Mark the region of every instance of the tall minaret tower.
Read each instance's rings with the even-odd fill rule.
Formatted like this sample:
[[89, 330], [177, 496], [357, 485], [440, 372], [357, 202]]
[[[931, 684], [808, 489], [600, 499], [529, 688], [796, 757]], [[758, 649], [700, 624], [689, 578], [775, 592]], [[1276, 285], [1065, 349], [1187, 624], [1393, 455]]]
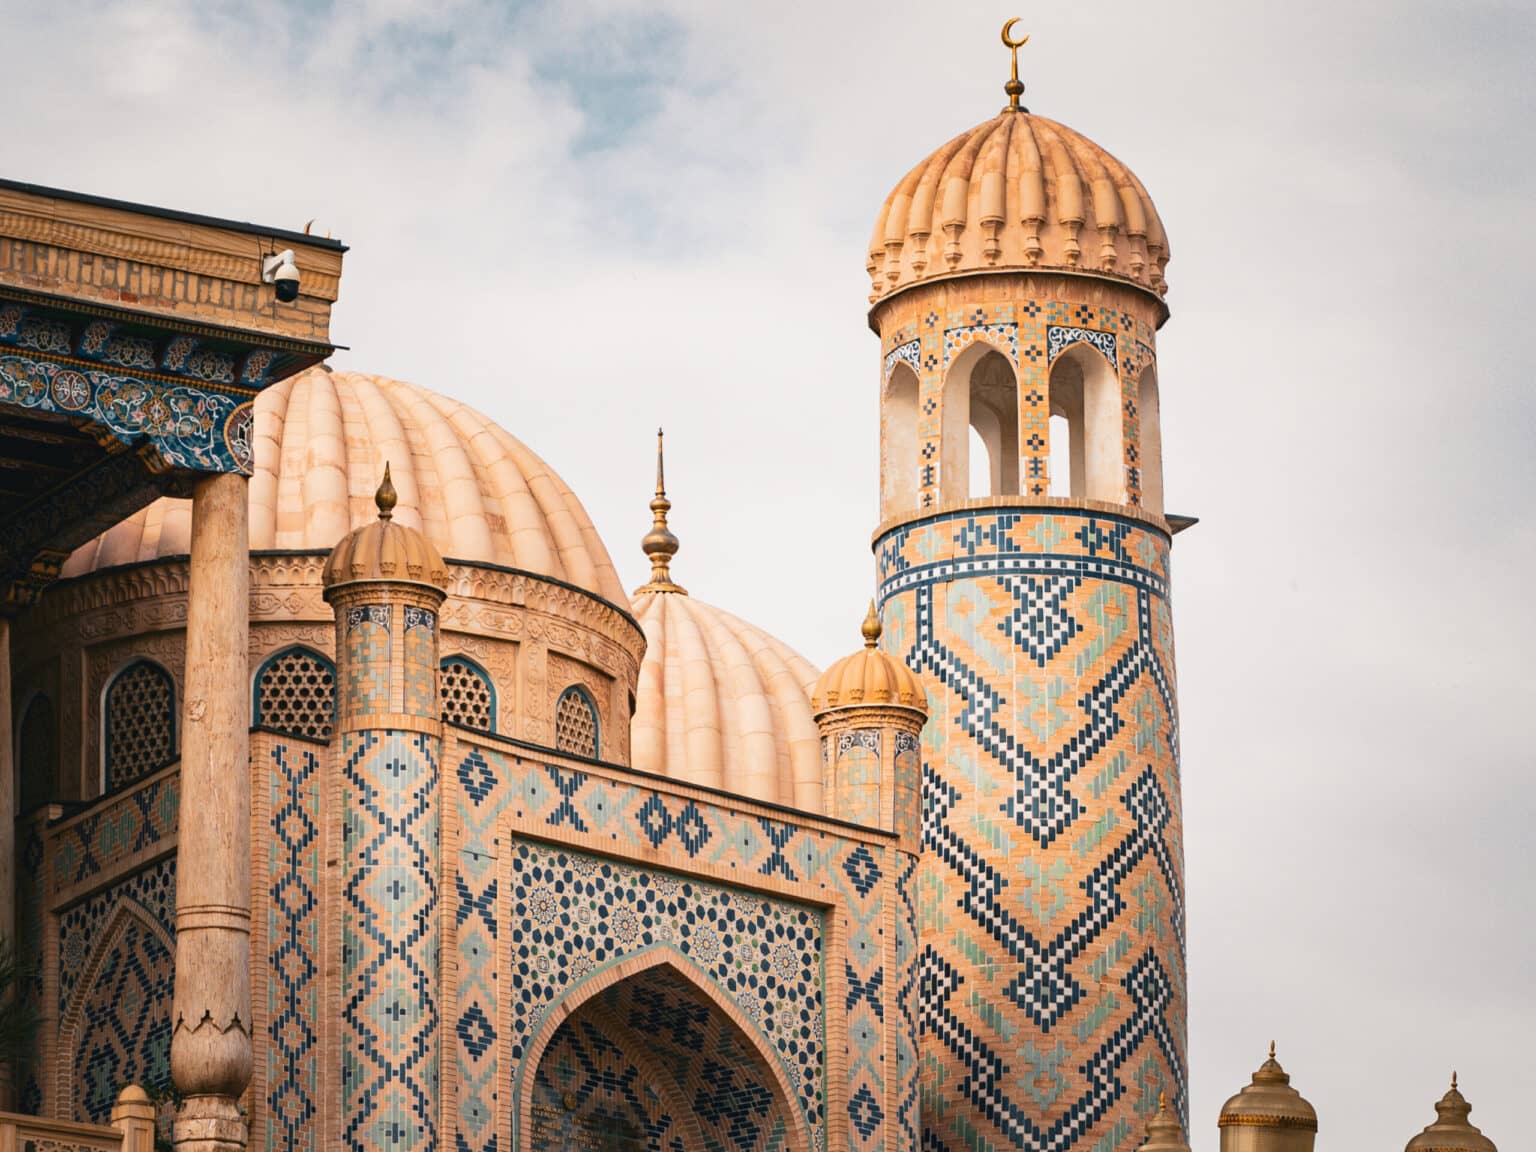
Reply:
[[882, 647], [923, 677], [931, 715], [923, 736], [923, 837], [918, 879], [921, 1120], [923, 1150], [1026, 1149], [1036, 1152], [1113, 1152], [1137, 1148], [1165, 1096], [1169, 1116], [1187, 1130], [1186, 1005], [1180, 792], [1168, 557], [1172, 532], [1187, 522], [1164, 514], [1155, 334], [1165, 319], [1167, 241], [1148, 193], [1128, 169], [1088, 139], [1022, 107], [1013, 21], [1002, 32], [1015, 57], [1004, 110], [918, 163], [885, 201], [870, 248], [871, 326], [881, 339], [881, 524], [875, 536]]

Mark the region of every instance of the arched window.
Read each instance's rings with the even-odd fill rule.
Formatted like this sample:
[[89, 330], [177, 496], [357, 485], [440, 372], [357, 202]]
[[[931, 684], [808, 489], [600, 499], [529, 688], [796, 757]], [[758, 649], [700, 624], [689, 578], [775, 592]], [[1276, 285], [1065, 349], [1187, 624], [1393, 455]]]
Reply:
[[945, 503], [960, 501], [969, 496], [1014, 495], [1020, 493], [1018, 389], [1014, 367], [1006, 356], [980, 341], [967, 348], [951, 366], [946, 377], [943, 393], [941, 495]]
[[921, 479], [920, 451], [918, 429], [918, 376], [904, 360], [893, 365], [885, 390], [882, 474], [882, 519], [918, 508]]
[[1160, 515], [1164, 510], [1164, 498], [1159, 393], [1155, 365], [1149, 365], [1141, 374], [1138, 389], [1139, 450], [1138, 459], [1141, 481], [1142, 506], [1150, 512]]
[[1049, 422], [1049, 495], [1055, 497], [1071, 497], [1073, 488], [1073, 466], [1074, 458], [1071, 423], [1065, 413], [1056, 410], [1054, 403]]
[[296, 646], [285, 649], [269, 657], [256, 674], [253, 714], [255, 724], [281, 732], [318, 739], [327, 739], [333, 734], [336, 711], [335, 667], [325, 656], [308, 648]]
[[20, 782], [19, 811], [25, 813], [53, 799], [57, 769], [57, 725], [55, 711], [49, 697], [37, 693], [27, 705], [20, 728], [19, 771]]
[[496, 709], [494, 688], [490, 676], [477, 664], [461, 654], [442, 659], [440, 667], [441, 718], [444, 722], [488, 732], [495, 730]]
[[564, 690], [558, 698], [555, 714], [555, 745], [557, 750], [595, 759], [600, 754], [599, 724], [596, 706], [586, 691], [581, 686], [573, 685]]
[[126, 666], [114, 677], [106, 690], [104, 704], [104, 759], [103, 788], [110, 792], [168, 765], [175, 756], [175, 698], [172, 678], [164, 668], [150, 661], [141, 659]]
[[1052, 364], [1049, 382], [1051, 415], [1065, 417], [1070, 433], [1071, 496], [1122, 504], [1126, 501], [1125, 480], [1124, 426], [1120, 385], [1113, 368], [1103, 354], [1087, 343], [1074, 344], [1062, 352]]

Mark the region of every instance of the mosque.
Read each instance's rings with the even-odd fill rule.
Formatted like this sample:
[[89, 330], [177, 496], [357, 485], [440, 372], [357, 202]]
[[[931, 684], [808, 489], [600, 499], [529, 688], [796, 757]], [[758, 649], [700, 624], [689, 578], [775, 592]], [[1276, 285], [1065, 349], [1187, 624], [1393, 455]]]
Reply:
[[[880, 207], [866, 257], [877, 364], [881, 448], [872, 607], [849, 605], [850, 655], [820, 674], [786, 644], [680, 586], [659, 438], [645, 586], [627, 592], [578, 497], [522, 439], [430, 387], [328, 366], [345, 246], [331, 239], [0, 181], [0, 744], [0, 931], [30, 964], [15, 990], [38, 1017], [30, 1056], [6, 1062], [0, 1147], [38, 1149], [705, 1152], [1189, 1152], [1310, 1152], [1320, 1120], [1271, 1054], [1216, 1116], [1189, 1116], [1182, 829], [1169, 552], [1191, 520], [1164, 507], [1156, 334], [1167, 319], [1169, 243], [1150, 195], [1129, 168], [1083, 136], [1024, 107], [1015, 58], [1004, 109], [915, 163]], [[1410, 1152], [1493, 1152], [1454, 1082]]]

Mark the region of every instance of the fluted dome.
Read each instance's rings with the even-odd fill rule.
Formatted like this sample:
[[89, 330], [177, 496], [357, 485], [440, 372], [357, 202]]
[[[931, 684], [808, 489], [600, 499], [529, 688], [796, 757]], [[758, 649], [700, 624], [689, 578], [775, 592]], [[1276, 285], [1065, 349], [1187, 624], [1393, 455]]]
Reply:
[[1020, 110], [1009, 109], [953, 139], [914, 167], [888, 197], [877, 219], [869, 250], [872, 302], [923, 280], [954, 274], [1007, 270], [1065, 270], [1126, 280], [1160, 296], [1166, 293], [1164, 270], [1169, 257], [1168, 242], [1150, 195], [1128, 168], [1084, 136], [1054, 121]]
[[928, 710], [926, 692], [920, 679], [901, 661], [877, 648], [881, 627], [872, 602], [862, 629], [866, 645], [862, 649], [835, 662], [818, 680], [811, 694], [812, 713], [818, 715], [840, 708], [877, 705], [908, 708], [926, 714]]
[[1437, 1120], [1408, 1142], [1405, 1152], [1498, 1152], [1494, 1143], [1469, 1121], [1471, 1106], [1459, 1091], [1454, 1073], [1450, 1089], [1436, 1105]]
[[447, 569], [437, 550], [419, 530], [393, 522], [393, 514], [398, 497], [392, 483], [390, 469], [386, 466], [383, 480], [375, 495], [378, 518], [349, 533], [338, 542], [328, 558], [322, 573], [322, 583], [327, 590], [349, 583], [367, 581], [387, 581], [428, 585], [441, 590], [446, 587]]
[[1225, 1102], [1221, 1110], [1218, 1124], [1219, 1128], [1238, 1127], [1252, 1127], [1282, 1130], [1299, 1130], [1315, 1134], [1317, 1130], [1317, 1117], [1313, 1106], [1290, 1085], [1290, 1078], [1276, 1059], [1272, 1043], [1268, 1058], [1253, 1075], [1251, 1083]]
[[[610, 557], [579, 500], [546, 463], [514, 437], [468, 406], [415, 385], [378, 376], [316, 367], [276, 384], [259, 395], [255, 405], [254, 472], [250, 482], [250, 547], [254, 550], [329, 550], [350, 531], [375, 521], [374, 491], [387, 461], [399, 494], [395, 523], [420, 530], [438, 553], [450, 560], [499, 564], [564, 581], [623, 606], [628, 601]], [[113, 565], [186, 554], [190, 551], [190, 501], [166, 498], [155, 502], [73, 553], [62, 574], [74, 576]]]
[[641, 544], [652, 565], [652, 580], [633, 594], [632, 609], [648, 641], [638, 677], [636, 708], [631, 725], [631, 763], [639, 769], [809, 811], [822, 810], [822, 783], [818, 732], [808, 697], [817, 676], [816, 669], [786, 645], [735, 616], [691, 596], [671, 578], [670, 563], [680, 544], [668, 527], [660, 444], [658, 439], [657, 485], [651, 507], [655, 522]]

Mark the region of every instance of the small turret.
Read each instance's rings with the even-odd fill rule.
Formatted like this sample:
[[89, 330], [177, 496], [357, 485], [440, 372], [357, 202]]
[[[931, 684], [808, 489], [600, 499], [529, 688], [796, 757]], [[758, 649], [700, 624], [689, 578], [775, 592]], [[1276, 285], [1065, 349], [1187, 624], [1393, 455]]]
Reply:
[[1177, 1117], [1169, 1112], [1167, 1106], [1166, 1095], [1160, 1093], [1157, 1112], [1148, 1123], [1145, 1140], [1138, 1152], [1191, 1152], [1190, 1147], [1185, 1139], [1182, 1127]]
[[1219, 1120], [1221, 1152], [1312, 1152], [1317, 1130], [1316, 1110], [1290, 1084], [1290, 1078], [1275, 1058], [1275, 1047], [1272, 1041], [1268, 1058], [1253, 1075], [1251, 1082], [1222, 1106]]
[[1459, 1091], [1456, 1075], [1453, 1071], [1450, 1089], [1435, 1106], [1438, 1119], [1408, 1142], [1405, 1152], [1497, 1152], [1496, 1145], [1468, 1121], [1471, 1106]]

